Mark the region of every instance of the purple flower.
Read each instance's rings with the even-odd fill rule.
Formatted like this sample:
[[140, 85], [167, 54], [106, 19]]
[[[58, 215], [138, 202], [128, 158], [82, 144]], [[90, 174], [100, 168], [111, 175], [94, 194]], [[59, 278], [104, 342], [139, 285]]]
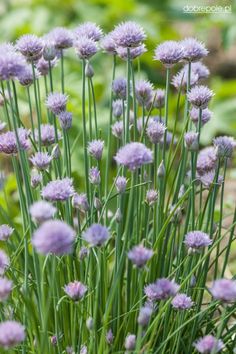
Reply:
[[135, 349], [136, 343], [136, 335], [132, 334], [129, 334], [125, 339], [125, 343], [124, 345], [126, 350], [130, 350], [130, 351]]
[[5, 301], [8, 297], [12, 290], [12, 281], [11, 281], [6, 278], [0, 278], [0, 302], [3, 301]]
[[32, 188], [35, 188], [41, 184], [42, 180], [42, 175], [36, 170], [32, 170], [31, 177], [31, 184]]
[[158, 198], [158, 192], [156, 190], [152, 189], [151, 189], [147, 191], [146, 196], [146, 201], [149, 206], [153, 206], [157, 200]]
[[136, 82], [135, 89], [136, 96], [137, 100], [140, 105], [144, 105], [152, 99], [153, 89], [153, 85], [148, 81], [144, 80], [140, 80]]
[[197, 251], [212, 244], [212, 240], [210, 239], [209, 235], [201, 231], [190, 231], [185, 235], [185, 239], [184, 242], [188, 248], [191, 248], [192, 250]]
[[82, 299], [87, 291], [87, 287], [82, 283], [78, 281], [73, 281], [75, 282], [71, 282], [64, 287], [64, 289], [66, 293], [72, 300], [77, 301]]
[[44, 45], [42, 40], [35, 35], [33, 34], [27, 34], [22, 36], [17, 40], [16, 47], [27, 60], [31, 62], [33, 61], [37, 61], [42, 55]]
[[110, 32], [102, 38], [101, 42], [101, 46], [104, 51], [109, 54], [114, 55], [116, 54], [116, 45], [113, 36], [113, 31]]
[[219, 158], [231, 158], [233, 153], [233, 150], [236, 145], [236, 144], [233, 137], [223, 136], [218, 136], [220, 137], [216, 137], [213, 141], [213, 143], [217, 151], [217, 154]]
[[[36, 65], [36, 67], [38, 71], [42, 76], [46, 76], [48, 74], [50, 66], [49, 68], [49, 62], [44, 59], [45, 58], [40, 58]], [[52, 68], [57, 65], [58, 60], [57, 59], [53, 59], [55, 60], [50, 61], [51, 68]]]
[[223, 302], [228, 303], [235, 302], [236, 300], [236, 282], [235, 280], [223, 279], [219, 279], [215, 281], [214, 282], [212, 287], [210, 290], [211, 293], [214, 298], [214, 299], [219, 300]]
[[127, 180], [126, 178], [122, 176], [118, 176], [115, 183], [116, 185], [117, 192], [122, 194], [123, 193], [125, 192], [127, 184]]
[[112, 331], [110, 328], [106, 334], [106, 341], [110, 346], [112, 344], [114, 340], [114, 336]]
[[174, 308], [180, 310], [185, 310], [191, 308], [193, 305], [193, 301], [192, 303], [191, 297], [187, 296], [186, 294], [180, 293], [181, 294], [177, 294], [173, 299], [171, 303], [173, 307]]
[[[206, 108], [202, 110], [201, 115], [201, 126], [205, 125], [211, 118], [212, 114], [212, 112], [207, 108]], [[190, 111], [190, 117], [193, 122], [195, 125], [196, 126], [198, 125], [199, 117], [199, 108], [192, 107], [192, 109]]]
[[32, 239], [32, 243], [37, 252], [46, 255], [50, 253], [60, 256], [60, 255], [72, 253], [73, 245], [75, 238], [75, 231], [68, 225], [64, 222], [59, 220], [50, 220], [43, 223], [35, 232]]
[[[187, 89], [188, 75], [188, 71], [183, 68], [173, 77], [172, 82], [173, 86], [177, 89], [181, 89], [185, 90]], [[198, 75], [192, 72], [191, 71], [190, 82], [190, 86], [193, 86], [197, 83], [199, 79]]]
[[12, 234], [14, 230], [14, 229], [10, 227], [10, 226], [6, 224], [2, 224], [1, 226], [0, 224], [0, 241], [4, 241], [8, 240], [8, 239]]
[[88, 146], [88, 150], [89, 154], [93, 156], [96, 160], [100, 160], [102, 157], [103, 150], [104, 146], [104, 141], [100, 140], [94, 140], [90, 142], [89, 142]]
[[[142, 45], [132, 48], [129, 49], [129, 58], [132, 60], [140, 56], [147, 51], [146, 46], [144, 44], [140, 44]], [[117, 47], [116, 50], [118, 55], [121, 59], [126, 60], [128, 59], [128, 55], [127, 48], [123, 47]]]
[[[203, 184], [203, 186], [209, 189], [212, 184], [215, 180], [215, 170], [213, 170], [199, 176], [197, 172], [197, 177], [199, 181]], [[219, 175], [217, 180], [216, 183], [220, 185], [223, 181], [223, 177]]]
[[197, 340], [193, 345], [199, 353], [210, 353], [214, 350], [215, 353], [217, 353], [221, 351], [224, 347], [224, 342], [223, 344], [222, 340], [218, 339], [211, 335], [207, 335]]
[[58, 340], [56, 335], [50, 337], [50, 341], [53, 346], [57, 345]]
[[56, 208], [52, 205], [49, 203], [45, 201], [38, 201], [31, 205], [30, 210], [31, 217], [38, 223], [41, 223], [48, 220], [53, 218], [55, 213], [56, 213]]
[[52, 92], [47, 96], [46, 103], [47, 108], [51, 111], [56, 115], [58, 115], [62, 112], [65, 111], [68, 98], [68, 96], [64, 94], [56, 92]]
[[112, 126], [112, 133], [116, 138], [120, 139], [122, 137], [123, 131], [123, 121], [116, 121]]
[[183, 48], [184, 55], [184, 59], [188, 61], [194, 62], [199, 60], [208, 55], [208, 51], [203, 43], [194, 38], [187, 38], [183, 40], [182, 39], [181, 44]]
[[[43, 146], [47, 146], [51, 145], [56, 142], [55, 131], [54, 126], [49, 124], [42, 124], [41, 127], [41, 142]], [[39, 140], [38, 134], [38, 129], [35, 129], [35, 137], [37, 143]], [[58, 130], [57, 133], [58, 139], [61, 139], [61, 134]]]
[[126, 79], [124, 78], [118, 78], [114, 80], [112, 84], [112, 89], [115, 95], [119, 98], [124, 100], [126, 99], [127, 83]]
[[48, 35], [52, 42], [53, 42], [56, 49], [60, 50], [72, 47], [73, 45], [73, 36], [71, 31], [63, 27], [57, 27], [53, 29]]
[[165, 90], [163, 89], [158, 89], [153, 92], [153, 97], [151, 101], [151, 104], [153, 100], [153, 107], [156, 108], [160, 108], [164, 107], [165, 101]]
[[13, 321], [6, 321], [1, 323], [0, 324], [0, 346], [6, 349], [13, 347], [18, 344], [24, 341], [25, 337], [25, 331], [24, 326], [22, 326], [19, 322]]
[[81, 247], [80, 251], [79, 252], [79, 259], [82, 260], [88, 256], [89, 252], [89, 251], [87, 247]]
[[8, 268], [9, 264], [9, 259], [5, 252], [4, 251], [0, 249], [0, 275], [3, 275], [6, 269]]
[[56, 201], [64, 201], [70, 198], [74, 193], [74, 188], [72, 183], [72, 179], [68, 178], [63, 178], [65, 179], [58, 179], [50, 182], [44, 187], [43, 188], [41, 194], [43, 198], [53, 202]]
[[[33, 83], [34, 79], [34, 77], [32, 69], [30, 65], [26, 65], [24, 69], [17, 75], [17, 78], [19, 82], [22, 86], [28, 87], [29, 86]], [[36, 79], [39, 75], [39, 74], [36, 69], [35, 75], [36, 77]]]
[[145, 40], [146, 36], [141, 26], [140, 27], [137, 23], [130, 21], [126, 21], [128, 22], [123, 22], [117, 25], [114, 30], [113, 33], [113, 37], [115, 41], [117, 47], [136, 47], [140, 46], [143, 40]]
[[74, 30], [75, 35], [77, 38], [86, 37], [89, 39], [91, 39], [94, 41], [98, 41], [101, 39], [102, 35], [102, 31], [100, 27], [94, 23], [90, 22], [86, 22], [80, 25], [76, 28]]
[[207, 107], [209, 103], [209, 102], [214, 95], [214, 94], [208, 87], [201, 85], [197, 86], [195, 86], [188, 92], [187, 96], [189, 101], [194, 107], [203, 109]]
[[30, 160], [35, 167], [40, 170], [46, 170], [49, 166], [52, 160], [52, 157], [46, 152], [37, 152], [32, 156], [31, 156]]
[[72, 204], [74, 208], [78, 209], [83, 212], [87, 212], [90, 209], [87, 197], [85, 193], [80, 194], [76, 193], [73, 196], [72, 200]]
[[85, 37], [80, 37], [76, 40], [74, 44], [76, 53], [80, 59], [87, 60], [97, 53], [97, 46], [95, 41], [89, 38], [84, 36]]
[[[0, 134], [0, 152], [11, 155], [13, 154], [17, 154], [18, 150], [17, 138], [15, 132], [11, 131], [8, 131], [8, 132]], [[25, 150], [29, 149], [30, 145], [29, 138], [28, 140], [29, 133], [26, 129], [22, 128], [18, 128], [17, 133], [19, 140], [19, 146], [21, 150]]]
[[213, 170], [216, 166], [217, 157], [216, 150], [212, 147], [208, 147], [206, 148], [205, 148], [199, 152], [197, 160], [197, 172], [201, 175]]
[[191, 151], [198, 151], [199, 147], [199, 144], [198, 139], [199, 133], [193, 132], [194, 131], [190, 131], [186, 133], [185, 133], [184, 137], [185, 143], [186, 148]]
[[128, 168], [129, 170], [134, 171], [138, 168], [145, 164], [150, 164], [153, 160], [152, 151], [145, 146], [144, 144], [137, 142], [131, 142], [120, 148], [114, 158], [116, 160], [117, 164], [122, 165]]
[[113, 101], [112, 104], [113, 113], [114, 117], [119, 118], [123, 113], [123, 101], [121, 99], [117, 99]]
[[25, 63], [26, 65], [24, 58], [18, 53], [14, 51], [1, 51], [0, 54], [0, 80], [8, 80], [15, 79], [15, 77], [19, 76], [25, 69]]
[[155, 283], [149, 284], [149, 285], [145, 287], [144, 291], [149, 300], [153, 301], [156, 300], [165, 300], [169, 298], [175, 296], [178, 291], [179, 287], [179, 285], [174, 282], [169, 280], [165, 278], [160, 278], [162, 279], [158, 279]]
[[157, 60], [161, 61], [163, 65], [165, 65], [167, 68], [172, 66], [182, 60], [184, 55], [183, 48], [181, 44], [179, 42], [175, 41], [165, 41], [156, 47], [155, 52], [154, 59]]
[[153, 119], [150, 121], [149, 122], [146, 131], [148, 137], [153, 144], [157, 144], [160, 143], [164, 135], [166, 128], [164, 124]]
[[62, 129], [67, 130], [71, 128], [72, 124], [72, 113], [67, 111], [62, 111], [64, 112], [59, 113], [59, 118], [60, 124]]
[[134, 264], [138, 267], [143, 267], [152, 256], [153, 255], [153, 251], [150, 249], [145, 248], [143, 245], [139, 245], [134, 247], [128, 252], [128, 257], [132, 262]]
[[91, 167], [89, 171], [89, 180], [92, 184], [97, 185], [99, 185], [101, 181], [100, 172], [97, 167]]
[[100, 246], [104, 244], [110, 236], [108, 229], [100, 224], [92, 224], [84, 233], [83, 231], [82, 238], [85, 240], [92, 246]]
[[145, 326], [147, 326], [149, 322], [153, 312], [153, 310], [151, 306], [145, 305], [145, 306], [141, 308], [139, 313], [138, 320], [138, 324], [144, 327]]
[[[204, 79], [208, 77], [210, 73], [209, 70], [203, 63], [199, 62], [195, 62], [191, 64], [191, 69], [192, 73], [198, 76], [199, 80]], [[188, 65], [185, 65], [185, 70], [188, 70]]]

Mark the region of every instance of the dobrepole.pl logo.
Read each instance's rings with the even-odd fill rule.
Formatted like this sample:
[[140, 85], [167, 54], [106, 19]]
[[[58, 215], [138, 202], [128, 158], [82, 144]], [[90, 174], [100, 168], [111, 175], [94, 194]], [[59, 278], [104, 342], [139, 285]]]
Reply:
[[232, 12], [231, 5], [227, 6], [219, 6], [215, 5], [209, 6], [188, 5], [185, 5], [183, 8], [183, 12], [186, 13], [230, 13]]

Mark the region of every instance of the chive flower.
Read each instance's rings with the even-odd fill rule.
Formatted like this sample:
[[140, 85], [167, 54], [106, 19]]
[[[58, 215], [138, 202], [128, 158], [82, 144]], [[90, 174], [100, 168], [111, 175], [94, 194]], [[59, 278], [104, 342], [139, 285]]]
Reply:
[[87, 286], [86, 286], [82, 283], [78, 281], [73, 281], [75, 282], [71, 282], [64, 287], [64, 290], [65, 292], [72, 300], [77, 301], [82, 299], [87, 291]]
[[25, 331], [24, 326], [19, 323], [20, 322], [12, 321], [6, 321], [0, 323], [0, 346], [4, 348], [4, 349], [8, 349], [13, 347], [19, 344], [24, 341], [25, 337]]
[[[15, 132], [13, 131], [7, 131], [7, 132], [0, 134], [0, 153], [4, 153], [8, 155], [13, 155], [17, 154], [18, 150], [17, 138]], [[19, 139], [19, 148], [22, 150], [28, 150], [30, 147], [30, 143], [28, 138], [29, 134], [29, 133], [26, 129], [22, 128], [18, 128], [17, 130], [17, 134]]]
[[94, 140], [88, 143], [88, 150], [89, 154], [97, 160], [101, 160], [104, 146], [104, 141], [102, 140]]
[[1, 226], [0, 224], [0, 241], [5, 241], [9, 239], [9, 238], [12, 234], [14, 230], [13, 228], [6, 224], [2, 224]]
[[53, 93], [49, 93], [46, 100], [46, 106], [53, 114], [58, 115], [62, 112], [65, 111], [68, 98], [68, 96], [62, 93], [56, 92], [51, 92]]
[[201, 353], [212, 353], [213, 350], [216, 354], [224, 349], [224, 344], [222, 340], [220, 339], [218, 339], [211, 335], [207, 335], [203, 337], [198, 339], [193, 345], [198, 352]]
[[46, 152], [36, 152], [35, 154], [31, 156], [29, 160], [30, 160], [34, 167], [41, 171], [45, 170], [49, 167], [52, 160], [52, 157]]
[[143, 28], [136, 23], [132, 21], [126, 21], [128, 22], [123, 22], [117, 25], [114, 30], [113, 33], [113, 37], [115, 41], [117, 47], [122, 47], [129, 48], [136, 47], [140, 46], [145, 39], [146, 37]]
[[76, 38], [85, 37], [94, 41], [99, 41], [101, 38], [103, 33], [101, 29], [97, 24], [90, 22], [86, 22], [84, 23], [83, 23], [74, 29], [74, 33]]
[[87, 230], [82, 233], [82, 238], [92, 246], [101, 246], [107, 241], [110, 236], [110, 234], [107, 228], [104, 226], [100, 224], [92, 224]]
[[195, 86], [188, 92], [187, 96], [188, 100], [194, 107], [203, 109], [207, 107], [211, 99], [214, 95], [213, 91], [211, 91], [208, 87], [201, 85], [197, 86]]
[[30, 62], [33, 62], [39, 60], [42, 55], [44, 45], [43, 41], [40, 38], [33, 34], [27, 34], [20, 37], [17, 42], [16, 45], [17, 50]]
[[171, 67], [182, 60], [184, 56], [183, 48], [180, 42], [169, 40], [171, 41], [166, 41], [158, 45], [155, 50], [154, 60], [157, 60], [161, 62], [166, 68], [170, 68]]
[[72, 183], [72, 179], [68, 178], [63, 178], [65, 179], [59, 179], [52, 181], [51, 181], [44, 187], [43, 188], [41, 192], [42, 197], [47, 200], [52, 202], [59, 201], [64, 201], [69, 199], [74, 193], [74, 188]]
[[173, 307], [174, 308], [178, 310], [185, 310], [190, 309], [193, 305], [193, 301], [192, 303], [191, 297], [190, 297], [185, 294], [181, 294], [176, 294], [171, 303]]
[[189, 231], [185, 236], [184, 242], [188, 248], [194, 251], [198, 251], [212, 244], [212, 240], [210, 239], [209, 235], [201, 231]]
[[3, 277], [1, 278], [0, 279], [0, 302], [5, 301], [9, 296], [12, 290], [12, 281], [11, 281], [4, 277]]
[[169, 280], [165, 278], [160, 278], [162, 279], [159, 279], [154, 283], [147, 285], [144, 289], [145, 294], [148, 298], [150, 301], [159, 300], [165, 300], [171, 297], [175, 296], [178, 291], [179, 287], [179, 285], [174, 282]]
[[219, 300], [225, 303], [231, 303], [236, 301], [236, 282], [235, 280], [225, 279], [219, 279], [215, 281], [214, 282], [210, 291], [214, 299]]
[[194, 62], [199, 60], [208, 55], [208, 51], [205, 46], [205, 44], [201, 42], [194, 38], [186, 38], [180, 42], [183, 48], [183, 54], [184, 59], [190, 62]]
[[134, 246], [128, 253], [128, 257], [132, 262], [135, 265], [140, 268], [142, 268], [153, 255], [153, 251], [152, 250], [147, 248], [142, 245], [137, 245], [139, 246]]
[[120, 148], [114, 158], [119, 166], [120, 165], [127, 167], [129, 170], [134, 171], [144, 165], [147, 164], [151, 163], [153, 160], [152, 151], [145, 146], [144, 144], [137, 142], [131, 142]]
[[30, 212], [32, 219], [38, 223], [41, 223], [53, 218], [56, 212], [56, 208], [51, 204], [49, 202], [43, 201], [39, 201], [34, 203], [30, 206]]

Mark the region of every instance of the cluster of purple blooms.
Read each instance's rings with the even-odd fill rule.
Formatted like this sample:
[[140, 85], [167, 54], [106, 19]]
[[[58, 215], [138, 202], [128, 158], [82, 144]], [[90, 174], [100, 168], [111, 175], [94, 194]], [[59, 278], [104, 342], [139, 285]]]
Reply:
[[[35, 252], [47, 258], [54, 257], [62, 262], [67, 257], [76, 258], [78, 243], [80, 247], [78, 257], [81, 262], [91, 255], [97, 260], [97, 255], [104, 255], [111, 244], [115, 243], [116, 253], [122, 242], [125, 248], [120, 256], [125, 254], [130, 262], [137, 268], [139, 280], [155, 264], [157, 257], [155, 243], [145, 239], [140, 243], [133, 243], [132, 234], [127, 242], [122, 239], [120, 231], [124, 215], [130, 211], [122, 210], [123, 202], [128, 193], [128, 172], [134, 180], [138, 176], [142, 183], [135, 186], [136, 191], [143, 182], [149, 186], [142, 195], [145, 212], [156, 217], [157, 204], [163, 205], [157, 186], [162, 192], [166, 187], [162, 181], [166, 174], [165, 152], [175, 145], [175, 137], [168, 129], [167, 118], [163, 120], [162, 109], [168, 107], [167, 92], [162, 89], [156, 89], [149, 80], [139, 80], [134, 84], [120, 76], [112, 81], [111, 123], [109, 134], [116, 138], [118, 147], [113, 159], [118, 166], [119, 172], [114, 181], [113, 186], [117, 193], [118, 206], [109, 226], [107, 225], [108, 213], [104, 216], [103, 206], [109, 202], [109, 196], [101, 196], [103, 177], [101, 165], [106, 140], [96, 138], [86, 143], [84, 152], [89, 155], [87, 179], [94, 196], [76, 190], [71, 175], [61, 174], [49, 175], [52, 169], [59, 170], [61, 140], [65, 151], [69, 145], [67, 132], [72, 126], [72, 113], [67, 110], [68, 96], [65, 92], [49, 92], [46, 98], [45, 105], [49, 119], [47, 123], [33, 127], [29, 130], [23, 127], [22, 122], [5, 132], [6, 122], [0, 122], [0, 153], [12, 156], [14, 162], [17, 155], [26, 164], [27, 151], [31, 151], [29, 159], [32, 166], [30, 184], [33, 190], [39, 186], [42, 199], [34, 202], [29, 206], [30, 226], [34, 231], [30, 240]], [[108, 54], [119, 57], [129, 63], [146, 52], [145, 40], [146, 36], [142, 27], [131, 21], [118, 24], [109, 34], [104, 35], [100, 27], [90, 22], [85, 23], [72, 30], [60, 27], [54, 29], [42, 38], [29, 34], [22, 36], [14, 45], [6, 43], [0, 46], [0, 78], [2, 82], [16, 80], [23, 86], [28, 88], [43, 76], [47, 76], [63, 57], [65, 50], [73, 47], [78, 57], [83, 63], [86, 77], [91, 79], [94, 74], [91, 59], [101, 47]], [[183, 68], [173, 77], [171, 82], [176, 89], [184, 91], [189, 107], [188, 112], [192, 130], [185, 132], [184, 139], [187, 155], [189, 151], [196, 166], [196, 179], [204, 189], [208, 189], [215, 184], [219, 185], [224, 182], [222, 177], [216, 173], [217, 166], [231, 158], [236, 144], [233, 138], [225, 136], [216, 137], [213, 141], [213, 145], [200, 150], [200, 130], [213, 116], [208, 107], [214, 93], [200, 82], [209, 76], [209, 70], [201, 61], [208, 53], [205, 45], [194, 38], [188, 38], [181, 41], [167, 41], [158, 45], [155, 50], [154, 60], [162, 62], [168, 74], [173, 66], [179, 63], [184, 63]], [[174, 310], [190, 312], [194, 310], [194, 303], [191, 292], [167, 276], [158, 278], [155, 282], [146, 277], [151, 283], [144, 286], [144, 294], [147, 301], [144, 305], [141, 300], [136, 322], [144, 331], [154, 316], [157, 309], [156, 303], [169, 302]], [[180, 246], [190, 262], [208, 250], [214, 243], [214, 235], [192, 228], [185, 235]], [[12, 320], [8, 320], [0, 323], [0, 346], [6, 349], [13, 347], [24, 341], [26, 336], [24, 325]], [[213, 299], [229, 306], [236, 301], [236, 281], [227, 279], [217, 279], [209, 290]], [[96, 292], [96, 302], [103, 296], [95, 289], [90, 289], [91, 283], [87, 285], [78, 280], [69, 279], [63, 288], [65, 297], [71, 302], [85, 301], [90, 292]], [[10, 265], [10, 261], [5, 251], [0, 249], [0, 302], [6, 301], [10, 297], [14, 284], [5, 275]], [[220, 352], [224, 347], [223, 341], [209, 334], [192, 343], [199, 353]], [[134, 351], [141, 338], [138, 334], [126, 333], [124, 348], [128, 351]], [[0, 228], [0, 241], [4, 243], [10, 242], [14, 234], [14, 228], [4, 223]], [[108, 327], [104, 336], [108, 345], [112, 346], [115, 338], [112, 329]], [[11, 97], [10, 92], [2, 92], [0, 104], [4, 105]], [[93, 317], [88, 317], [86, 323], [88, 330], [92, 332], [95, 326]], [[158, 184], [152, 183], [148, 180], [147, 171], [158, 179]], [[115, 266], [118, 274], [122, 274], [122, 262], [118, 259]], [[163, 158], [156, 169], [157, 153], [163, 152]], [[58, 341], [57, 336], [51, 336], [51, 344], [56, 346]], [[84, 344], [79, 353], [88, 353], [87, 348]], [[137, 118], [136, 108], [143, 113], [141, 118]], [[113, 221], [118, 225], [113, 234]], [[64, 210], [70, 213], [63, 220]], [[73, 349], [69, 346], [65, 351], [72, 353]], [[158, 116], [152, 115], [153, 110], [158, 110]], [[181, 209], [177, 208], [175, 215], [181, 214]], [[114, 255], [110, 251], [109, 258], [113, 259]], [[85, 219], [85, 223], [81, 229], [81, 222]], [[100, 272], [104, 271], [104, 263], [101, 267]], [[135, 103], [130, 106], [131, 97]], [[61, 131], [56, 127], [60, 123]], [[142, 291], [144, 284], [140, 282]]]

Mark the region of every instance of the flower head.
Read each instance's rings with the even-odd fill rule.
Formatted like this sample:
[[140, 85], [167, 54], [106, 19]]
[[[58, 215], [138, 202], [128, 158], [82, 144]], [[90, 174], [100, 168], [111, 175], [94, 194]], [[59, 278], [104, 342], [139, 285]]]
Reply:
[[224, 347], [224, 342], [223, 344], [222, 340], [218, 339], [211, 335], [207, 335], [203, 337], [198, 339], [195, 343], [193, 343], [194, 346], [199, 353], [210, 353], [214, 350], [215, 353], [217, 353], [221, 351]]
[[[204, 187], [209, 189], [212, 184], [214, 183], [216, 174], [214, 169], [211, 171], [207, 172], [201, 175], [198, 175], [198, 172], [197, 174], [198, 180], [202, 183]], [[223, 177], [219, 175], [217, 180], [216, 183], [220, 185], [223, 181]]]
[[66, 293], [72, 300], [77, 301], [82, 299], [87, 291], [87, 286], [86, 286], [82, 283], [78, 281], [73, 281], [75, 282], [71, 282], [64, 287], [64, 290]]
[[1, 51], [0, 56], [0, 80], [9, 80], [14, 79], [23, 73], [25, 69], [25, 65], [26, 63], [24, 59], [21, 54], [14, 51]]
[[[177, 89], [187, 90], [188, 75], [188, 71], [183, 68], [173, 77], [172, 82], [173, 86]], [[198, 82], [199, 78], [198, 75], [193, 72], [191, 72], [190, 81], [190, 86], [194, 86]]]
[[199, 133], [193, 132], [194, 131], [190, 131], [186, 133], [185, 133], [184, 137], [185, 143], [186, 148], [191, 151], [198, 151], [199, 147], [199, 143], [198, 139]]
[[83, 239], [87, 241], [91, 246], [100, 246], [104, 244], [110, 236], [108, 229], [100, 224], [92, 224], [82, 235]]
[[153, 85], [148, 81], [144, 80], [140, 80], [136, 82], [135, 88], [136, 98], [140, 105], [144, 105], [152, 99], [153, 89]]
[[[8, 132], [0, 134], [0, 152], [11, 155], [13, 154], [17, 154], [18, 150], [17, 137], [14, 131], [8, 131]], [[19, 141], [19, 146], [21, 150], [28, 150], [30, 146], [30, 143], [28, 138], [29, 134], [29, 133], [26, 129], [22, 128], [18, 128], [17, 133]]]
[[54, 201], [64, 201], [70, 198], [74, 193], [74, 189], [71, 178], [65, 178], [63, 179], [58, 179], [50, 182], [44, 187], [43, 188], [41, 194], [43, 198], [53, 202]]
[[49, 62], [47, 61], [46, 61], [43, 57], [39, 59], [36, 65], [36, 67], [38, 71], [41, 74], [39, 75], [46, 76], [49, 72], [50, 67], [51, 65], [51, 68], [55, 66], [56, 66], [56, 65], [58, 61], [56, 57], [54, 60], [50, 61], [50, 66], [49, 67]]
[[153, 206], [157, 200], [158, 198], [158, 193], [157, 191], [153, 189], [149, 189], [148, 191], [147, 189], [146, 197], [146, 201], [149, 206]]
[[114, 336], [112, 331], [110, 328], [106, 334], [106, 341], [110, 346], [112, 344], [114, 340]]
[[153, 160], [152, 151], [145, 146], [144, 144], [137, 142], [131, 142], [120, 148], [114, 158], [116, 160], [117, 164], [122, 165], [133, 171], [145, 164], [150, 164]]
[[3, 301], [5, 301], [8, 297], [12, 290], [12, 281], [11, 281], [6, 278], [0, 278], [0, 302]]
[[[208, 68], [201, 62], [195, 62], [191, 64], [191, 69], [192, 73], [198, 76], [199, 80], [204, 79], [208, 77], [210, 73]], [[188, 65], [185, 65], [185, 69], [187, 70]]]
[[233, 153], [233, 150], [236, 145], [236, 143], [233, 138], [234, 137], [223, 136], [219, 136], [221, 137], [216, 137], [213, 141], [213, 143], [217, 150], [217, 153], [218, 157], [227, 158], [231, 158]]
[[77, 38], [84, 37], [86, 37], [93, 40], [94, 41], [99, 41], [101, 38], [103, 33], [100, 27], [94, 23], [90, 22], [87, 22], [83, 23], [76, 28], [74, 29], [74, 33]]
[[56, 212], [56, 208], [51, 204], [45, 201], [39, 201], [34, 203], [33, 203], [30, 208], [30, 212], [31, 216], [37, 223], [41, 223], [48, 220], [53, 218]]
[[184, 59], [188, 61], [194, 62], [199, 60], [208, 55], [208, 51], [203, 43], [194, 38], [187, 38], [181, 41], [182, 48], [183, 46]]
[[62, 129], [67, 130], [71, 128], [72, 124], [72, 113], [67, 111], [64, 111], [59, 113], [59, 118], [60, 124]]
[[215, 281], [214, 282], [212, 287], [210, 290], [211, 293], [214, 298], [223, 302], [228, 303], [235, 302], [236, 300], [236, 282], [235, 280], [223, 279], [219, 279]]
[[190, 297], [185, 294], [176, 294], [171, 303], [173, 307], [174, 308], [180, 310], [185, 310], [191, 308], [193, 305], [193, 301], [192, 303], [191, 297]]
[[56, 49], [60, 49], [58, 50], [69, 48], [73, 46], [73, 36], [71, 31], [63, 27], [55, 27], [50, 33], [49, 31], [48, 37], [50, 38], [54, 45]]
[[194, 107], [203, 109], [207, 107], [209, 103], [209, 102], [214, 95], [214, 94], [208, 87], [201, 85], [197, 86], [195, 86], [188, 92], [187, 96], [189, 101]]
[[25, 337], [25, 331], [24, 326], [22, 326], [19, 322], [13, 321], [6, 321], [1, 323], [0, 324], [0, 346], [6, 349], [13, 347], [18, 344], [24, 341]]
[[155, 52], [154, 59], [157, 60], [161, 61], [163, 65], [165, 65], [167, 68], [172, 66], [182, 60], [184, 55], [183, 48], [181, 44], [179, 42], [175, 41], [165, 41], [156, 47]]
[[112, 133], [116, 138], [120, 139], [122, 138], [123, 130], [123, 121], [116, 121], [112, 126]]
[[151, 316], [153, 312], [153, 310], [151, 306], [146, 305], [143, 307], [141, 307], [138, 318], [138, 324], [142, 326], [147, 326], [150, 320]]
[[146, 131], [148, 137], [153, 144], [157, 144], [161, 142], [161, 140], [164, 136], [165, 131], [166, 129], [165, 125], [161, 122], [156, 121], [156, 120], [153, 119], [149, 121], [148, 124]]
[[101, 42], [101, 46], [104, 51], [109, 54], [114, 55], [116, 54], [116, 46], [115, 41], [113, 37], [113, 31], [110, 32], [102, 38]]
[[88, 150], [89, 154], [93, 156], [96, 160], [100, 160], [102, 157], [103, 150], [104, 146], [104, 141], [102, 140], [94, 140], [90, 142], [89, 142], [88, 146]]
[[129, 334], [125, 339], [125, 348], [126, 350], [130, 350], [130, 351], [135, 349], [136, 343], [136, 335], [132, 334]]
[[[26, 65], [24, 69], [17, 75], [17, 78], [19, 82], [22, 86], [29, 87], [33, 82], [34, 81], [34, 77], [32, 69], [30, 65]], [[39, 75], [39, 74], [36, 69], [35, 73], [36, 79]]]
[[37, 61], [42, 55], [44, 44], [42, 40], [40, 38], [33, 34], [27, 34], [22, 36], [17, 40], [16, 47], [27, 60], [31, 62], [33, 61]]
[[41, 225], [35, 232], [32, 239], [32, 243], [37, 252], [46, 255], [50, 253], [60, 256], [60, 255], [67, 254], [72, 252], [75, 235], [75, 231], [68, 225], [64, 222], [59, 220], [48, 220]]
[[0, 224], [0, 241], [4, 241], [8, 240], [8, 239], [12, 234], [14, 230], [14, 229], [10, 227], [10, 226], [6, 224], [2, 224], [1, 226]]
[[116, 188], [118, 193], [124, 193], [126, 189], [127, 183], [127, 179], [123, 176], [118, 176], [115, 183], [116, 184]]
[[156, 300], [165, 300], [171, 297], [175, 296], [179, 288], [179, 285], [174, 282], [169, 280], [165, 278], [160, 278], [162, 279], [159, 279], [154, 283], [147, 285], [144, 290], [146, 295], [151, 301]]
[[125, 78], [118, 78], [114, 80], [112, 84], [112, 89], [115, 95], [119, 98], [124, 100], [126, 99], [127, 81]]
[[122, 115], [123, 111], [123, 101], [121, 99], [117, 99], [112, 102], [112, 108], [114, 117], [118, 118]]
[[85, 36], [81, 37], [79, 37], [75, 42], [74, 44], [76, 53], [80, 59], [89, 59], [94, 55], [97, 53], [97, 46], [95, 41]]
[[65, 111], [68, 98], [68, 96], [62, 93], [54, 92], [52, 92], [47, 96], [46, 103], [47, 108], [56, 115], [58, 115], [62, 112]]
[[6, 269], [8, 268], [9, 264], [9, 259], [5, 252], [4, 251], [0, 249], [0, 275], [3, 275], [4, 274]]
[[113, 37], [115, 41], [117, 47], [127, 47], [125, 48], [137, 47], [141, 44], [143, 40], [145, 40], [146, 36], [141, 26], [140, 26], [136, 23], [132, 21], [126, 21], [128, 22], [123, 22], [116, 26], [113, 32]]
[[[54, 142], [55, 144], [56, 139], [54, 126], [49, 124], [42, 124], [41, 127], [41, 142], [43, 146], [48, 146], [53, 144]], [[35, 129], [35, 137], [37, 143], [39, 140], [39, 134], [38, 129]], [[58, 139], [61, 139], [61, 134], [58, 130], [57, 133]]]
[[31, 156], [30, 160], [35, 167], [40, 170], [46, 170], [49, 166], [52, 160], [52, 157], [46, 152], [37, 152], [32, 156]]
[[41, 184], [42, 180], [42, 176], [38, 171], [33, 169], [31, 175], [31, 184], [32, 188], [35, 188]]
[[205, 148], [199, 152], [197, 160], [197, 172], [201, 175], [213, 170], [216, 166], [217, 156], [215, 148], [211, 147], [206, 147], [208, 148]]
[[96, 167], [91, 167], [89, 171], [89, 180], [92, 184], [97, 185], [99, 185], [101, 181], [100, 172], [98, 168]]
[[184, 242], [188, 248], [190, 248], [195, 251], [197, 251], [212, 244], [212, 240], [210, 239], [209, 235], [201, 231], [190, 231], [185, 235], [185, 239]]
[[165, 101], [165, 90], [163, 89], [158, 89], [153, 91], [153, 97], [151, 101], [151, 104], [153, 100], [153, 107], [156, 108], [160, 108], [164, 107]]
[[138, 267], [143, 267], [146, 263], [152, 256], [153, 255], [153, 251], [150, 249], [145, 248], [143, 245], [139, 245], [134, 247], [128, 252], [128, 257], [132, 262], [134, 264]]
[[[211, 118], [212, 114], [212, 112], [207, 108], [206, 108], [201, 111], [201, 126], [205, 125]], [[196, 126], [198, 125], [199, 117], [199, 108], [192, 107], [192, 109], [190, 111], [190, 118]]]
[[80, 193], [82, 194], [75, 193], [72, 198], [72, 204], [74, 208], [78, 209], [83, 212], [87, 212], [90, 209], [87, 197], [85, 193]]

